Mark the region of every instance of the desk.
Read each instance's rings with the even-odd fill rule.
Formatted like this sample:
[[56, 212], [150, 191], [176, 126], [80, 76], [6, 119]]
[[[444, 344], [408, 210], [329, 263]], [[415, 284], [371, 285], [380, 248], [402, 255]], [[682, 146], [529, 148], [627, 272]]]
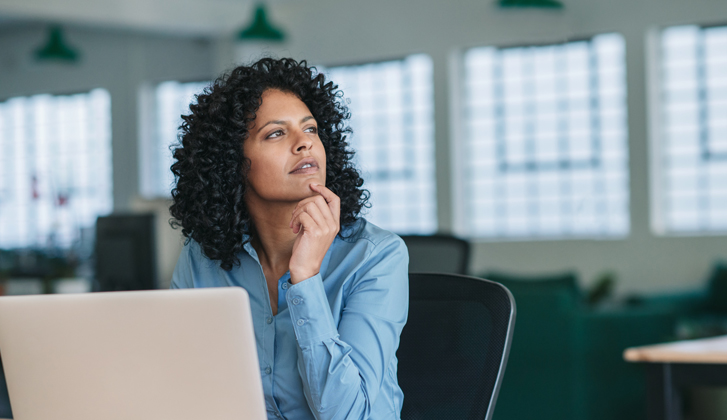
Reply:
[[683, 341], [665, 344], [631, 348], [624, 350], [624, 357], [625, 361], [646, 363], [647, 373], [647, 420], [679, 420], [682, 416], [682, 394], [687, 387], [698, 386], [727, 386], [727, 335], [704, 339]]

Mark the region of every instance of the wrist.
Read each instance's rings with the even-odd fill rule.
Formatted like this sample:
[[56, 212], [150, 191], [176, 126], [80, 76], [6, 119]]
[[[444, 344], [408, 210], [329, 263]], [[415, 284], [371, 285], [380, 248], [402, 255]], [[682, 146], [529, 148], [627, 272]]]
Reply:
[[310, 268], [306, 269], [303, 268], [299, 269], [290, 268], [290, 273], [291, 279], [290, 282], [294, 285], [314, 276], [319, 273], [319, 270]]

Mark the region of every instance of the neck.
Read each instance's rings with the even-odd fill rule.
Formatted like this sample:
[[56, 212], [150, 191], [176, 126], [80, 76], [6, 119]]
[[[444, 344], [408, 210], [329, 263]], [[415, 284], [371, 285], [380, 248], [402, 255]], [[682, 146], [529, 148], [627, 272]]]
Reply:
[[292, 214], [298, 202], [286, 203], [267, 203], [258, 205], [262, 203], [251, 203], [249, 199], [247, 205], [254, 228], [254, 232], [251, 244], [256, 251], [262, 265], [281, 275], [287, 271], [296, 237], [289, 225]]

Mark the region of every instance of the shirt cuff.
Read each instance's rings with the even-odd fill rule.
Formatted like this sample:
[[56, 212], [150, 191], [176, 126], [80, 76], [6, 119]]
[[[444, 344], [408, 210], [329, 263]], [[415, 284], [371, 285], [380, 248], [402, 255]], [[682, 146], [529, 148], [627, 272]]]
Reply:
[[286, 298], [297, 340], [302, 347], [327, 338], [333, 338], [338, 335], [320, 273], [314, 276], [289, 287]]

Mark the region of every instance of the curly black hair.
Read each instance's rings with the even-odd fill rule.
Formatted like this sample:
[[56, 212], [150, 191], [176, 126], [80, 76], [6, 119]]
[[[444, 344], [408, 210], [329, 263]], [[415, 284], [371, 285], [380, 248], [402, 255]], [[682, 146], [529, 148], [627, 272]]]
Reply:
[[248, 240], [254, 235], [254, 227], [244, 200], [247, 188], [247, 177], [251, 162], [244, 156], [242, 145], [262, 103], [262, 94], [270, 88], [296, 95], [309, 109], [318, 124], [318, 132], [326, 153], [326, 186], [341, 199], [340, 230], [355, 221], [362, 207], [366, 206], [370, 194], [362, 188], [363, 180], [352, 162], [353, 153], [345, 139], [351, 131], [346, 122], [351, 116], [343, 101], [343, 94], [338, 87], [306, 62], [286, 58], [280, 59], [264, 58], [251, 65], [238, 67], [220, 77], [200, 94], [190, 106], [190, 115], [183, 115], [179, 142], [172, 147], [175, 162], [171, 166], [176, 185], [172, 190], [173, 203], [170, 207], [172, 228], [182, 227], [183, 236], [199, 243], [204, 254], [212, 260], [218, 260], [222, 268], [229, 271], [240, 262], [237, 256], [244, 244], [243, 234], [248, 234]]

